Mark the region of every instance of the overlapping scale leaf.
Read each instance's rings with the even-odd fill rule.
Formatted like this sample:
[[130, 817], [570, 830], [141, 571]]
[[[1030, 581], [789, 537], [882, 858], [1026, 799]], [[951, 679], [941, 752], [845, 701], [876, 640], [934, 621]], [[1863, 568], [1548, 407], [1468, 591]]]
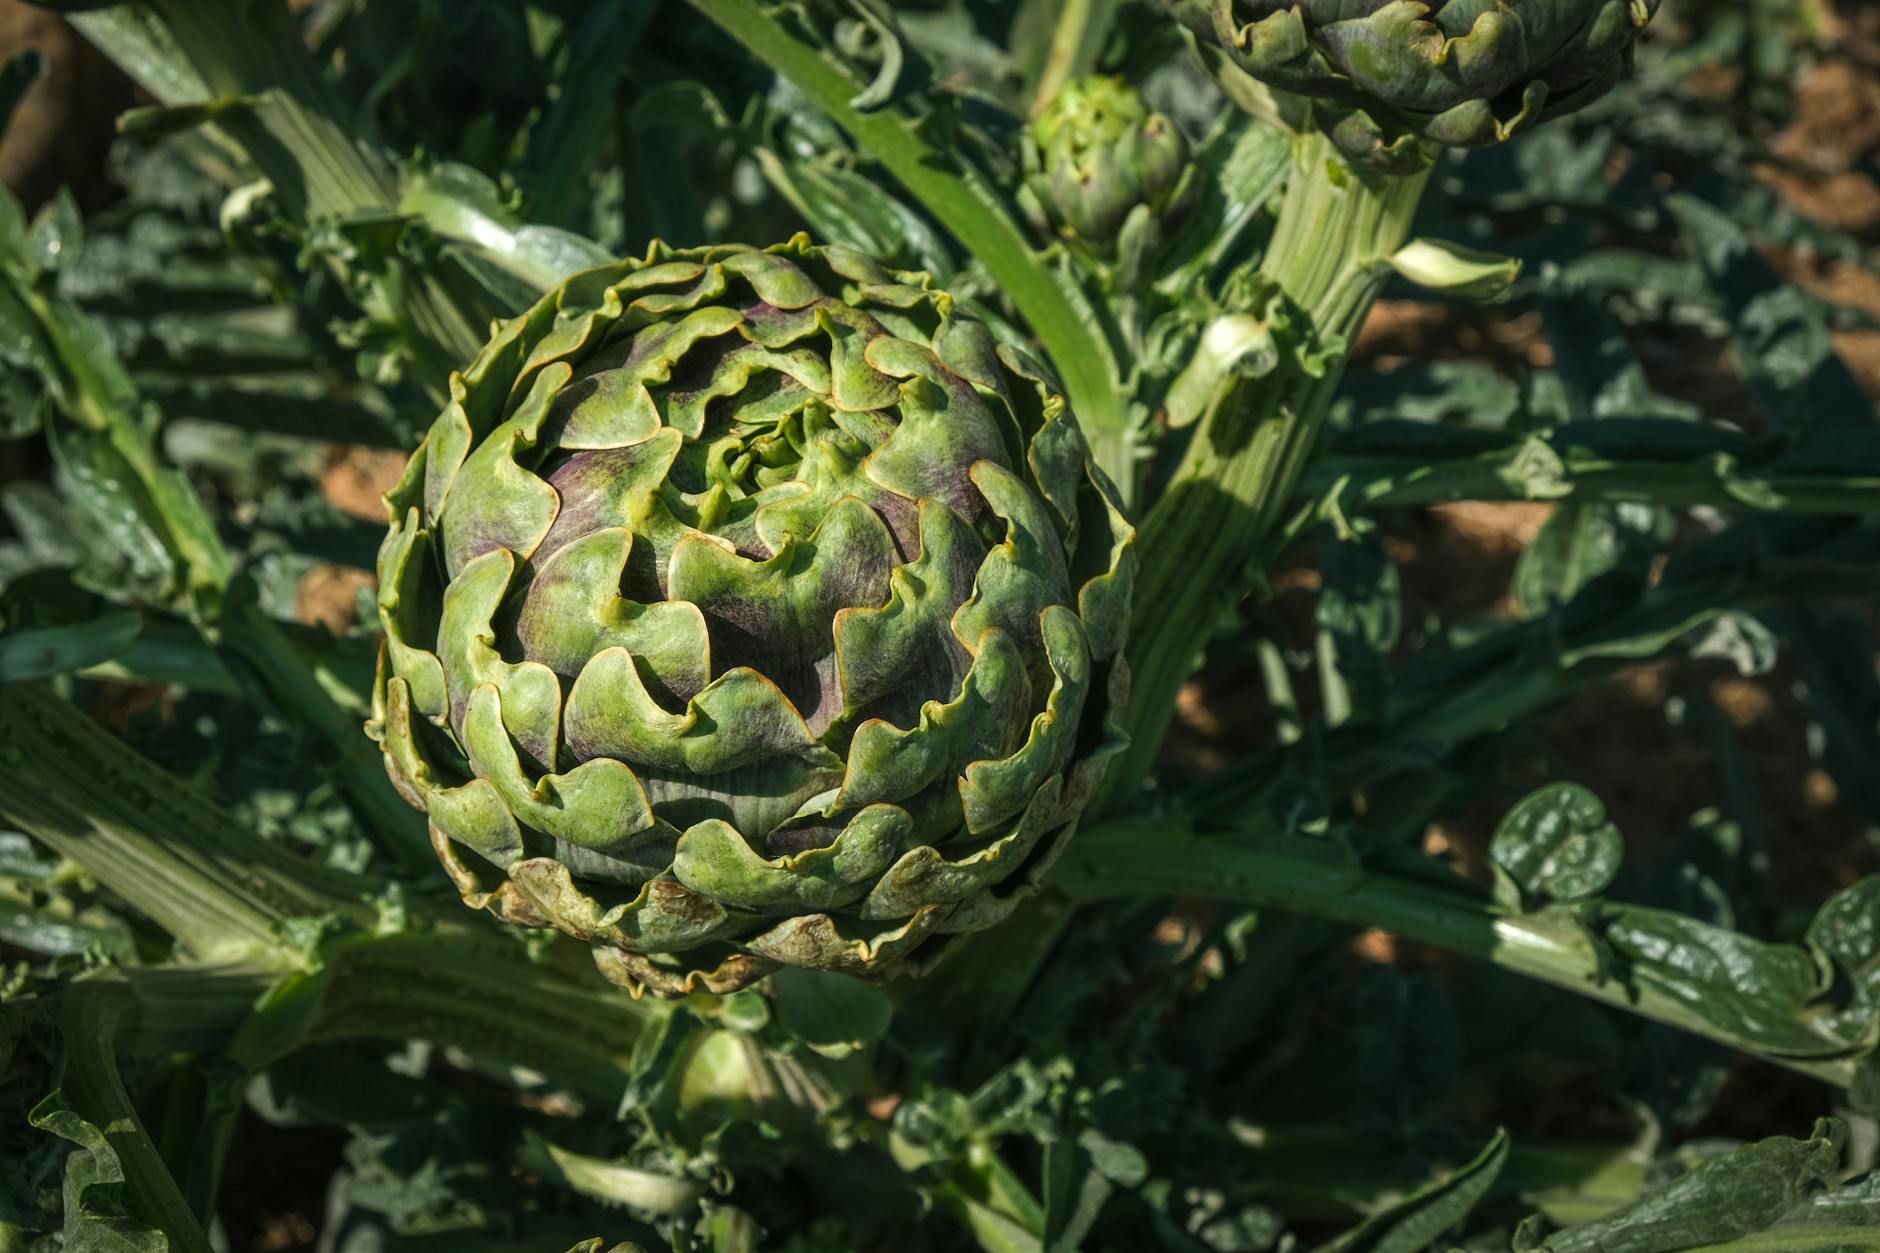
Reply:
[[1404, 173], [1426, 161], [1425, 144], [1471, 147], [1500, 142], [1539, 122], [1583, 107], [1608, 91], [1630, 62], [1634, 40], [1656, 11], [1661, 0], [1304, 0], [1165, 0], [1177, 17], [1227, 54], [1220, 73], [1242, 73], [1281, 90], [1313, 98], [1318, 122], [1350, 156], [1375, 168]]
[[385, 639], [372, 730], [400, 792], [428, 814], [441, 861], [468, 903], [525, 926], [553, 926], [592, 944], [602, 970], [625, 984], [668, 992], [735, 987], [782, 963], [882, 976], [923, 968], [949, 935], [993, 924], [1041, 879], [1117, 747], [1133, 534], [1047, 371], [958, 311], [926, 278], [798, 238], [771, 248], [665, 249], [583, 273], [493, 334], [483, 353], [450, 381], [450, 401], [389, 500], [379, 608]]

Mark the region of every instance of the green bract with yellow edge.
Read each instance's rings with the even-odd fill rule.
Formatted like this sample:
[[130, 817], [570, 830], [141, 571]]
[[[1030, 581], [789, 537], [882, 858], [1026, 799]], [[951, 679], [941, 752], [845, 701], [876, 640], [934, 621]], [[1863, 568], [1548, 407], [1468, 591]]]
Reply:
[[854, 251], [798, 238], [774, 247], [665, 248], [581, 274], [493, 333], [387, 499], [390, 527], [378, 564], [383, 645], [372, 730], [398, 789], [428, 816], [438, 855], [467, 902], [523, 925], [552, 926], [590, 943], [604, 973], [637, 991], [730, 990], [782, 964], [883, 976], [921, 969], [948, 935], [991, 926], [1048, 867], [1121, 739], [1117, 719], [1128, 684], [1121, 656], [1133, 567], [1133, 533], [1048, 372], [969, 316], [923, 274], [887, 271]]
[[1318, 124], [1349, 157], [1367, 166], [1393, 172], [1413, 171], [1428, 161], [1427, 146], [1473, 147], [1499, 142], [1542, 121], [1580, 109], [1606, 93], [1629, 67], [1636, 38], [1662, 0], [1164, 0], [1173, 13], [1201, 38], [1221, 48], [1230, 65], [1210, 64], [1217, 74], [1240, 72], [1274, 88], [1311, 99]]

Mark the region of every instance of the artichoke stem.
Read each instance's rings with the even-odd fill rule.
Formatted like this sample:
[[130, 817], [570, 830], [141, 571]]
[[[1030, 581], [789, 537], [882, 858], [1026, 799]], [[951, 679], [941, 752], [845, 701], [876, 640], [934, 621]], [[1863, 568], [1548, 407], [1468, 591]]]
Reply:
[[1128, 651], [1134, 686], [1127, 722], [1132, 746], [1112, 770], [1100, 809], [1128, 808], [1150, 771], [1177, 699], [1220, 615], [1245, 596], [1258, 572], [1251, 568], [1297, 487], [1341, 377], [1345, 353], [1389, 274], [1385, 260], [1406, 240], [1429, 170], [1397, 177], [1357, 171], [1324, 136], [1313, 134], [1297, 140], [1295, 166], [1261, 270], [1306, 313], [1321, 342], [1336, 350], [1318, 377], [1291, 365], [1262, 377], [1230, 376], [1217, 391], [1167, 490], [1141, 526], [1141, 558]]

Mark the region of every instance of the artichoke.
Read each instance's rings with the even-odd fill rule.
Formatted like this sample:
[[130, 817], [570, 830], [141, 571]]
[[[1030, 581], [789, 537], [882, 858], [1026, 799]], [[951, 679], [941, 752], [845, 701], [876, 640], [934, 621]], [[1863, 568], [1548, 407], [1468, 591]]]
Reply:
[[1023, 150], [1025, 208], [1037, 228], [1104, 256], [1112, 255], [1132, 213], [1160, 227], [1173, 226], [1188, 207], [1195, 181], [1187, 143], [1168, 117], [1151, 111], [1139, 93], [1119, 78], [1096, 76], [1068, 82], [1029, 125]]
[[1535, 124], [1579, 109], [1606, 93], [1630, 63], [1636, 36], [1655, 12], [1661, 0], [1165, 0], [1178, 19], [1223, 51], [1232, 67], [1270, 87], [1312, 99], [1316, 120], [1342, 151], [1369, 167], [1395, 172], [1414, 170], [1427, 161], [1427, 145], [1471, 147], [1500, 142]]
[[777, 247], [666, 248], [582, 273], [509, 322], [450, 384], [450, 400], [387, 500], [390, 527], [378, 561], [383, 642], [371, 725], [395, 785], [428, 816], [433, 845], [466, 902], [526, 926], [551, 926], [589, 943], [603, 972], [637, 991], [731, 990], [783, 964], [883, 977], [924, 968], [949, 936], [996, 923], [1048, 868], [1121, 740], [1117, 719], [1128, 682], [1121, 658], [1135, 537], [1049, 374], [916, 273], [888, 271], [856, 252], [798, 238]]

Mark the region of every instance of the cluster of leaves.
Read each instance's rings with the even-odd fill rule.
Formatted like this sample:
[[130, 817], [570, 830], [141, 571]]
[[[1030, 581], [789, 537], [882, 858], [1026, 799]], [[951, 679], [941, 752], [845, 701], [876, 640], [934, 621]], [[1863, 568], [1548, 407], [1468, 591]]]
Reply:
[[[1783, 847], [1742, 769], [1740, 737], [1693, 686], [1675, 715], [1719, 765], [1718, 802], [1673, 833], [1616, 830], [1593, 789], [1564, 781], [1545, 715], [1577, 692], [1650, 661], [1788, 678], [1807, 707], [1807, 745], [1856, 828], [1880, 828], [1880, 702], [1869, 605], [1880, 579], [1880, 424], [1831, 341], [1862, 316], [1778, 280], [1765, 255], [1805, 251], [1871, 266], [1860, 244], [1786, 210], [1751, 177], [1803, 61], [1808, 5], [1760, 0], [1723, 22], [1675, 4], [1701, 36], [1647, 48], [1637, 77], [1591, 112], [1438, 169], [1424, 214], [1433, 229], [1526, 266], [1492, 316], [1536, 319], [1550, 365], [1516, 370], [1432, 351], [1408, 366], [1359, 361], [1264, 564], [1312, 550], [1318, 591], [1294, 632], [1279, 596], [1222, 618], [1198, 690], [1265, 709], [1261, 734], [1206, 768], [1171, 758], [1149, 805], [1079, 835], [1046, 897], [953, 954], [929, 980], [887, 989], [796, 971], [731, 997], [636, 1003], [597, 979], [577, 945], [498, 930], [458, 907], [360, 733], [375, 646], [369, 611], [341, 633], [300, 623], [295, 592], [316, 564], [367, 567], [380, 533], [321, 492], [335, 444], [402, 449], [433, 413], [451, 355], [563, 274], [657, 235], [677, 244], [811, 232], [936, 276], [1014, 337], [1027, 325], [1131, 455], [1186, 418], [1180, 371], [1221, 309], [1280, 306], [1249, 270], [1266, 249], [1294, 150], [1287, 134], [1222, 107], [1157, 4], [799, 2], [663, 4], [317, 2], [275, 30], [240, 0], [159, 0], [78, 17], [162, 105], [130, 119], [114, 206], [84, 221], [66, 198], [32, 215], [0, 202], [0, 430], [32, 470], [0, 488], [0, 948], [0, 1248], [255, 1248], [266, 1215], [312, 1219], [330, 1251], [602, 1249], [597, 1233], [650, 1249], [1360, 1251], [1864, 1249], [1880, 1230], [1880, 880], [1870, 875], [1799, 911], [1771, 885]], [[990, 210], [1016, 191], [1019, 122], [1073, 65], [1139, 81], [1192, 141], [1204, 190], [1150, 262], [1098, 266]], [[1498, 614], [1416, 611], [1391, 552], [1428, 504], [1551, 501]], [[1727, 344], [1726, 404], [1703, 407], [1656, 384], [1652, 343]], [[1418, 841], [1485, 808], [1503, 815], [1473, 880]], [[1724, 62], [1742, 86], [1726, 110], [1690, 84]], [[1401, 937], [1397, 963], [1351, 943], [1367, 927]]]

